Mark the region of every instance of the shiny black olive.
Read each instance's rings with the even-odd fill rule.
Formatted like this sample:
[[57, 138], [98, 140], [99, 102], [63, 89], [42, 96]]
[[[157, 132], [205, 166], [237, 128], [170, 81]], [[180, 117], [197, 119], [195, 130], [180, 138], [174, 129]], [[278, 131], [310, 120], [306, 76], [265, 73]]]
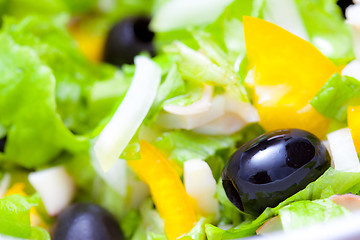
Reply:
[[6, 136], [0, 139], [0, 152], [4, 152], [6, 141]]
[[99, 206], [94, 204], [84, 203], [78, 203], [70, 206], [60, 213], [58, 217], [54, 228], [53, 235], [53, 240], [123, 240], [125, 239], [117, 221], [115, 219], [110, 213], [103, 208]]
[[345, 16], [345, 12], [347, 7], [353, 4], [353, 1], [351, 0], [338, 0], [337, 3], [337, 5], [341, 8], [344, 18]]
[[132, 17], [130, 18], [126, 18], [114, 25], [108, 34], [105, 45], [104, 54], [104, 61], [115, 65], [120, 66], [124, 64], [132, 64], [134, 57], [140, 53], [145, 51], [149, 53], [153, 56], [155, 55], [154, 47], [152, 41], [154, 37], [154, 33], [150, 31], [148, 27], [150, 19], [146, 17]]
[[263, 134], [240, 147], [231, 157], [225, 166], [222, 174], [223, 186], [230, 201], [241, 210], [252, 215], [259, 215], [267, 207], [274, 207], [287, 198], [304, 188], [324, 173], [330, 167], [330, 157], [325, 147], [317, 137], [307, 131], [296, 129], [285, 129]]

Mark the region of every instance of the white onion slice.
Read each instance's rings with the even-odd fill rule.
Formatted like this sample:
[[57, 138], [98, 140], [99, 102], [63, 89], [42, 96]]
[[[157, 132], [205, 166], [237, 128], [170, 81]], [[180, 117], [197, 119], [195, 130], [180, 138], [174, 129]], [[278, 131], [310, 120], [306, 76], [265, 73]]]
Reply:
[[360, 31], [353, 31], [353, 46], [355, 57], [359, 62], [360, 60]]
[[357, 60], [353, 60], [353, 61], [346, 65], [344, 69], [342, 70], [341, 74], [345, 76], [349, 76], [355, 78], [360, 81], [360, 62]]
[[354, 5], [350, 5], [350, 6], [346, 8], [346, 14], [345, 12], [346, 18], [346, 23], [347, 23], [353, 27], [357, 30], [360, 31], [360, 5], [358, 4]]
[[98, 162], [93, 159], [92, 163], [94, 168], [101, 178], [117, 193], [121, 196], [129, 200], [132, 207], [137, 209], [143, 201], [149, 194], [149, 190], [147, 185], [137, 178], [135, 174], [131, 170], [124, 159], [118, 159], [114, 165], [105, 173], [101, 168]]
[[137, 56], [135, 59], [135, 75], [125, 97], [112, 118], [99, 135], [94, 145], [94, 153], [96, 158], [100, 163], [101, 168], [105, 171], [109, 170], [115, 163], [145, 118], [155, 98], [156, 94], [161, 78], [161, 68], [154, 62], [150, 59], [144, 56]]
[[159, 126], [165, 129], [183, 129], [190, 130], [203, 125], [212, 121], [223, 115], [225, 110], [225, 99], [222, 95], [218, 95], [213, 98], [210, 108], [208, 111], [202, 113], [190, 115], [178, 115], [167, 113], [160, 114], [158, 118], [157, 123]]
[[185, 162], [184, 165], [184, 183], [187, 194], [195, 200], [199, 208], [203, 213], [208, 214], [215, 214], [217, 217], [219, 213], [219, 207], [218, 202], [215, 197], [216, 191], [216, 182], [213, 176], [210, 168], [206, 162], [199, 159], [193, 159]]
[[164, 4], [154, 15], [150, 24], [151, 29], [156, 32], [163, 32], [187, 28], [189, 26], [193, 26], [200, 25], [212, 22], [216, 20], [221, 13], [222, 13], [226, 6], [230, 4], [234, 0], [172, 0]]
[[264, 15], [265, 19], [285, 29], [303, 39], [307, 41], [310, 40], [302, 18], [297, 6], [295, 0], [266, 0], [266, 6]]
[[11, 175], [9, 173], [5, 173], [2, 179], [1, 178], [0, 187], [0, 198], [4, 197], [4, 196], [6, 193], [10, 184], [11, 179]]
[[353, 43], [354, 53], [357, 60], [360, 61], [360, 5], [357, 0], [355, 5], [350, 5], [346, 10], [346, 21], [353, 29]]
[[106, 172], [101, 168], [99, 162], [94, 159], [96, 158], [91, 158], [93, 159], [92, 164], [94, 168], [101, 178], [116, 192], [121, 196], [126, 196], [127, 192], [127, 165], [125, 160], [121, 159], [117, 159], [117, 160], [113, 166]]
[[332, 158], [335, 168], [335, 170], [349, 172], [360, 172], [360, 165], [353, 141], [349, 128], [345, 128], [329, 133], [327, 136], [328, 141], [330, 146]]
[[245, 123], [250, 123], [257, 122], [261, 121], [257, 110], [254, 106], [249, 103], [238, 101], [234, 99], [230, 96], [226, 94], [226, 111], [229, 112], [233, 113], [239, 116]]
[[211, 122], [201, 126], [193, 129], [193, 131], [200, 134], [211, 135], [229, 135], [234, 133], [242, 129], [246, 124], [243, 120], [233, 113], [225, 113], [225, 114]]
[[29, 174], [28, 179], [31, 184], [34, 188], [40, 195], [45, 207], [47, 211], [50, 216], [55, 216], [69, 205], [75, 193], [75, 185], [73, 180], [66, 171], [64, 167], [59, 166], [57, 167], [49, 168], [41, 171], [33, 172]]
[[186, 106], [168, 105], [164, 105], [163, 109], [167, 112], [170, 113], [180, 115], [191, 115], [205, 112], [209, 110], [211, 106], [211, 103], [213, 91], [214, 87], [209, 85], [205, 85], [203, 91], [202, 97], [197, 101], [191, 104]]

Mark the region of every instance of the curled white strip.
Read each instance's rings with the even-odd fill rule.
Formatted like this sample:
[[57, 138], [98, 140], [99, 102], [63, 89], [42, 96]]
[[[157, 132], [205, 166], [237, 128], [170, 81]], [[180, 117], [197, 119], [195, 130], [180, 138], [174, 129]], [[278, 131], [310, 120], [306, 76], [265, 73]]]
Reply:
[[203, 93], [201, 98], [197, 101], [189, 105], [184, 106], [170, 105], [165, 105], [163, 108], [166, 112], [178, 115], [190, 115], [202, 113], [207, 111], [210, 109], [213, 92], [214, 87], [209, 85], [204, 85]]
[[104, 171], [108, 171], [116, 162], [123, 151], [140, 126], [147, 114], [155, 98], [161, 79], [161, 68], [154, 62], [150, 59], [144, 56], [137, 56], [135, 59], [135, 73], [131, 84], [127, 92], [125, 97], [112, 118], [99, 135], [94, 145], [94, 155], [99, 162], [101, 167]]

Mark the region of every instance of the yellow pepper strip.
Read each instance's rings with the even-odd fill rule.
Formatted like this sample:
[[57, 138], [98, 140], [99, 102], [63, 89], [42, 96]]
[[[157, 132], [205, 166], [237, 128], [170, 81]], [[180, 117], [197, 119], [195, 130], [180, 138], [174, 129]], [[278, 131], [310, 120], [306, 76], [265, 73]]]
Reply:
[[25, 184], [21, 182], [17, 183], [16, 183], [10, 188], [9, 188], [5, 194], [5, 196], [16, 195], [20, 195], [25, 197], [28, 195], [24, 192]]
[[308, 42], [294, 35], [278, 26], [267, 21], [252, 17], [244, 17], [243, 22], [246, 48], [249, 61], [251, 65], [255, 67], [254, 88], [254, 103], [259, 112], [260, 118], [260, 124], [268, 131], [284, 128], [300, 128], [311, 132], [320, 137], [324, 136], [328, 127], [328, 121], [313, 109], [309, 103], [326, 82], [337, 70], [336, 66], [316, 48]]
[[77, 42], [79, 46], [80, 51], [90, 60], [94, 62], [101, 62], [103, 57], [104, 42], [105, 42], [104, 36], [86, 31], [82, 29], [79, 27], [70, 27], [69, 29], [71, 34]]
[[160, 215], [164, 220], [166, 234], [169, 240], [174, 240], [189, 232], [195, 225], [197, 221], [195, 210], [193, 209], [190, 198], [186, 192], [184, 186], [176, 172], [171, 166], [169, 162], [157, 148], [145, 141], [140, 141], [140, 151], [141, 159], [128, 161], [128, 164], [133, 170], [145, 183], [149, 185], [153, 200]]
[[350, 130], [354, 143], [357, 152], [360, 152], [360, 106], [352, 107], [354, 106], [349, 106], [347, 110], [347, 116], [348, 126]]

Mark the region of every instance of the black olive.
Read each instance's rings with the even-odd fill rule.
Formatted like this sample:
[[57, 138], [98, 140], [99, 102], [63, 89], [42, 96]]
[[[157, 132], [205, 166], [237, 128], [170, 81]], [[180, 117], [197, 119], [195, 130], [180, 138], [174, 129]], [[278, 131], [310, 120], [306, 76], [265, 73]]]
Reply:
[[124, 64], [132, 64], [135, 56], [144, 51], [148, 52], [152, 56], [156, 55], [152, 41], [154, 37], [154, 33], [150, 31], [148, 27], [150, 19], [146, 17], [130, 17], [123, 20], [114, 25], [108, 34], [105, 45], [104, 54], [104, 61], [110, 63], [114, 65], [120, 66]]
[[56, 224], [54, 228], [53, 237], [54, 240], [123, 240], [125, 239], [117, 221], [115, 219], [110, 213], [103, 208], [99, 206], [94, 204], [84, 203], [78, 203], [72, 205], [68, 207], [58, 215]]
[[347, 7], [353, 4], [353, 1], [351, 0], [338, 0], [337, 3], [337, 5], [341, 8], [344, 18], [345, 16], [345, 12]]
[[223, 186], [230, 201], [241, 210], [252, 215], [259, 215], [267, 207], [274, 207], [287, 198], [304, 188], [324, 173], [330, 167], [330, 156], [322, 142], [315, 136], [307, 131], [296, 129], [285, 129], [263, 134], [240, 147], [231, 157], [225, 166], [222, 174]]
[[4, 152], [6, 141], [6, 136], [0, 139], [0, 152]]

